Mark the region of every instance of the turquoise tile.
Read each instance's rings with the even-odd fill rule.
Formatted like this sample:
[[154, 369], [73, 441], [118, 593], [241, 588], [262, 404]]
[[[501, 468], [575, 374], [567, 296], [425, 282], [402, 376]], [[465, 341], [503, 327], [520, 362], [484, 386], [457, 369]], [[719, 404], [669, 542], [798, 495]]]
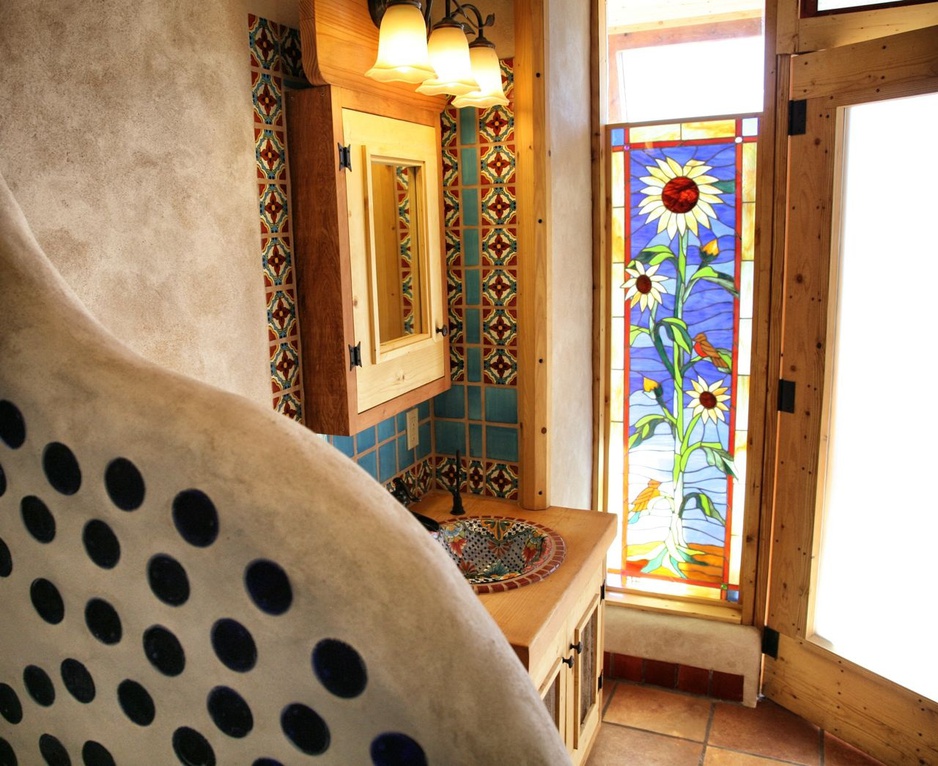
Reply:
[[460, 143], [465, 144], [475, 144], [478, 140], [478, 112], [475, 108], [469, 107], [459, 109], [459, 135]]
[[477, 306], [481, 304], [481, 271], [478, 269], [467, 269], [464, 273], [464, 282], [463, 286], [466, 306]]
[[463, 238], [462, 242], [463, 248], [463, 262], [464, 266], [476, 266], [480, 265], [481, 255], [480, 236], [479, 229], [475, 228], [468, 228], [463, 230]]
[[375, 479], [378, 480], [378, 472], [377, 455], [375, 451], [371, 451], [363, 455], [359, 455], [357, 459], [358, 464]]
[[464, 311], [464, 322], [465, 342], [471, 344], [477, 344], [481, 343], [481, 310], [477, 308], [466, 308]]
[[518, 456], [518, 428], [486, 426], [486, 460], [498, 460], [508, 462], [517, 462]]
[[396, 441], [397, 446], [398, 472], [402, 471], [413, 465], [415, 461], [414, 450], [407, 448], [407, 441], [406, 432], [398, 437]]
[[406, 432], [406, 422], [407, 412], [402, 412], [397, 414], [396, 419], [397, 432], [399, 433]]
[[464, 148], [460, 150], [461, 160], [460, 168], [461, 174], [461, 184], [465, 186], [479, 184], [480, 166], [477, 148]]
[[430, 417], [430, 405], [429, 401], [423, 401], [418, 406], [418, 420], [422, 421]]
[[393, 437], [397, 432], [395, 419], [391, 417], [380, 422], [377, 427], [377, 436], [379, 444]]
[[485, 420], [491, 422], [516, 424], [518, 420], [517, 413], [517, 391], [515, 387], [498, 388], [490, 386], [485, 389]]
[[425, 421], [419, 425], [418, 432], [419, 441], [416, 449], [415, 460], [422, 461], [430, 455], [432, 450], [432, 438], [430, 421]]
[[460, 385], [452, 385], [450, 389], [439, 395], [434, 398], [434, 414], [436, 417], [460, 419], [465, 417], [465, 395], [464, 386]]
[[470, 347], [466, 349], [466, 372], [468, 381], [472, 383], [480, 383], [482, 380], [482, 349], [479, 347]]
[[462, 202], [461, 212], [462, 216], [462, 224], [465, 226], [478, 226], [480, 216], [479, 193], [477, 188], [463, 188], [461, 192]]
[[484, 458], [483, 427], [481, 424], [477, 424], [469, 423], [469, 456], [475, 458]]
[[467, 411], [469, 420], [482, 421], [482, 388], [479, 386], [467, 386]]
[[356, 450], [357, 453], [362, 453], [374, 447], [376, 443], [375, 427], [370, 427], [363, 430], [355, 436]]
[[437, 420], [434, 424], [435, 426], [436, 444], [436, 453], [446, 455], [454, 455], [457, 450], [462, 454], [465, 454], [466, 446], [466, 436], [465, 423], [454, 421]]
[[344, 454], [349, 457], [354, 457], [354, 439], [350, 436], [337, 435], [332, 437], [331, 437], [333, 446], [340, 450]]
[[388, 482], [398, 472], [397, 463], [397, 447], [395, 441], [391, 441], [379, 446], [378, 451], [379, 481], [382, 483]]

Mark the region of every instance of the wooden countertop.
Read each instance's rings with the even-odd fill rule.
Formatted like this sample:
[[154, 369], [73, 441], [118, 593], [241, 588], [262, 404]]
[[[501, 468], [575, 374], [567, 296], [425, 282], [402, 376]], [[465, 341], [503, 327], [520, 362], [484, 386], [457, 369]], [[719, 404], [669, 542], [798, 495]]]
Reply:
[[[611, 514], [558, 507], [531, 511], [522, 509], [514, 502], [484, 496], [462, 495], [466, 516], [479, 515], [509, 516], [538, 523], [558, 532], [566, 543], [566, 556], [560, 566], [542, 581], [499, 593], [478, 594], [479, 599], [499, 625], [527, 669], [539, 680], [532, 665], [537, 664], [536, 656], [550, 650], [549, 645], [564, 628], [586, 589], [590, 587], [615, 536], [615, 517]], [[444, 492], [432, 492], [413, 505], [413, 510], [440, 521], [451, 519], [452, 495]]]

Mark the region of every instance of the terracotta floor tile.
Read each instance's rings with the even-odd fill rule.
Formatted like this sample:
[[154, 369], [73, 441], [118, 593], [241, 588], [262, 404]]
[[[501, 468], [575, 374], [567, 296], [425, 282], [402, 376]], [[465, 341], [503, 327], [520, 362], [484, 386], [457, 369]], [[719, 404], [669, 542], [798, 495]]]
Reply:
[[783, 762], [770, 758], [719, 748], [708, 746], [706, 750], [703, 766], [767, 766], [771, 764], [779, 764]]
[[820, 766], [820, 733], [818, 728], [768, 700], [760, 700], [756, 709], [725, 703], [716, 703], [708, 743], [717, 747], [727, 748], [807, 766]]
[[624, 727], [605, 722], [601, 727], [595, 744], [585, 766], [698, 766], [704, 744]]
[[882, 766], [881, 762], [869, 756], [828, 732], [824, 732], [824, 738], [825, 766]]
[[692, 696], [629, 683], [617, 683], [603, 717], [604, 721], [700, 742], [705, 740], [711, 709], [714, 703], [707, 699]]

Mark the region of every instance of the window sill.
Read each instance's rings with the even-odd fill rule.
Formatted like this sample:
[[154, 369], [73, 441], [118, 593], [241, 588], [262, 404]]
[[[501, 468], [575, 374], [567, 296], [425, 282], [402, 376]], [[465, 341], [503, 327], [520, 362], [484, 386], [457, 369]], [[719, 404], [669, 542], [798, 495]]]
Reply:
[[689, 600], [657, 595], [652, 595], [612, 589], [607, 584], [606, 593], [607, 604], [649, 612], [672, 614], [699, 618], [731, 624], [741, 624], [741, 610], [738, 605], [724, 602], [705, 602], [698, 600]]

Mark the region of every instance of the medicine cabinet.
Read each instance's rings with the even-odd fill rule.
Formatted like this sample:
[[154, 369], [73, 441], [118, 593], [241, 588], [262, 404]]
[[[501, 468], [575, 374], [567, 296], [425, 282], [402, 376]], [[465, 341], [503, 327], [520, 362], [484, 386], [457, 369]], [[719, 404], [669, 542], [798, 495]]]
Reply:
[[288, 93], [287, 101], [294, 249], [296, 263], [306, 425], [322, 433], [351, 435], [449, 388], [448, 319], [445, 306], [439, 123], [438, 114], [418, 122], [378, 113], [376, 100], [328, 84]]

